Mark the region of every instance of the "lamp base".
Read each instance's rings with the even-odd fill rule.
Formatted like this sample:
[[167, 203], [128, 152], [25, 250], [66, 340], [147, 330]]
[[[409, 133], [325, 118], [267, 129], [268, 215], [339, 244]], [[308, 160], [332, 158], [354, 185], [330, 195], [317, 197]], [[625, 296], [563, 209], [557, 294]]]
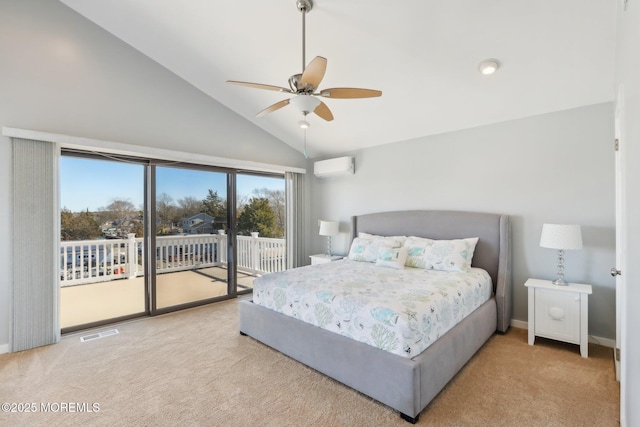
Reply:
[[558, 256], [557, 267], [558, 269], [556, 279], [551, 283], [558, 286], [567, 286], [568, 284], [564, 279], [564, 250], [560, 249], [558, 251]]

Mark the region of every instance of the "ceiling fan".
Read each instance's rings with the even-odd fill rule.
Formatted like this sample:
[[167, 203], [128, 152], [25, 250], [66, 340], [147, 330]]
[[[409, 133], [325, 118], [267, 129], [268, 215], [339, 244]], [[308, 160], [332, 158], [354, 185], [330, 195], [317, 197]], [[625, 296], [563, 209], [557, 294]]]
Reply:
[[[305, 16], [312, 8], [312, 0], [296, 0], [297, 9], [302, 13], [302, 73], [292, 75], [288, 81], [290, 88], [263, 84], [228, 80], [227, 83], [255, 88], [289, 93], [295, 95], [291, 98], [280, 101], [257, 113], [258, 118], [291, 104], [305, 116], [312, 112], [327, 121], [333, 120], [333, 115], [327, 105], [317, 97], [344, 99], [379, 97], [383, 93], [378, 90], [355, 88], [342, 88], [318, 89], [326, 71], [327, 59], [317, 55], [306, 67], [305, 48], [306, 37], [305, 32]], [[310, 125], [304, 120], [299, 123], [304, 129]]]

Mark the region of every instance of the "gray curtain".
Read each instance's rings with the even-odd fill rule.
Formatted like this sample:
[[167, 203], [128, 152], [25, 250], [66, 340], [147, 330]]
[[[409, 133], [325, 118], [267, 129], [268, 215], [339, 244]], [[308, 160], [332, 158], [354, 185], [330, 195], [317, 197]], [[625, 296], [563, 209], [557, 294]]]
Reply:
[[57, 342], [60, 338], [58, 305], [59, 237], [58, 179], [59, 149], [54, 143], [13, 138], [12, 143], [13, 190], [12, 235], [13, 273], [13, 324], [11, 340], [13, 352], [20, 351]]
[[304, 195], [304, 174], [289, 172], [285, 172], [285, 179], [286, 207], [286, 228], [285, 232], [287, 253], [287, 268], [289, 269], [304, 265], [305, 232], [306, 232], [305, 222]]

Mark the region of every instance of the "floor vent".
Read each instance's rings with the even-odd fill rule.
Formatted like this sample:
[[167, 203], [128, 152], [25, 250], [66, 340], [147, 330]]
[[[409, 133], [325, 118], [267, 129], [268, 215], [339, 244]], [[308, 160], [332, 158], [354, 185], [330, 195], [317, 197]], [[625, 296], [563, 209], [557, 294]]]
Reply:
[[98, 339], [117, 334], [120, 332], [116, 329], [111, 329], [109, 330], [108, 330], [93, 334], [85, 336], [84, 336], [80, 338], [81, 342], [85, 342], [94, 340]]

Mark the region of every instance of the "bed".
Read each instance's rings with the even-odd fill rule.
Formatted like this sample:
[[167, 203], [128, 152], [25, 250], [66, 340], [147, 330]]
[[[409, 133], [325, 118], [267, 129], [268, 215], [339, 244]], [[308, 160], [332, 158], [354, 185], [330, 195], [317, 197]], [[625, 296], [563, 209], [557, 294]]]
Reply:
[[493, 291], [489, 299], [422, 351], [409, 357], [393, 353], [294, 318], [246, 300], [239, 303], [239, 325], [240, 333], [251, 337], [334, 379], [399, 411], [403, 419], [416, 423], [420, 413], [489, 338], [496, 332], [506, 332], [510, 325], [511, 313], [511, 289], [509, 216], [496, 214], [450, 211], [396, 211], [352, 216], [352, 239], [363, 233], [386, 236], [406, 235], [441, 240], [479, 237], [473, 256], [472, 266], [486, 271], [491, 279]]

